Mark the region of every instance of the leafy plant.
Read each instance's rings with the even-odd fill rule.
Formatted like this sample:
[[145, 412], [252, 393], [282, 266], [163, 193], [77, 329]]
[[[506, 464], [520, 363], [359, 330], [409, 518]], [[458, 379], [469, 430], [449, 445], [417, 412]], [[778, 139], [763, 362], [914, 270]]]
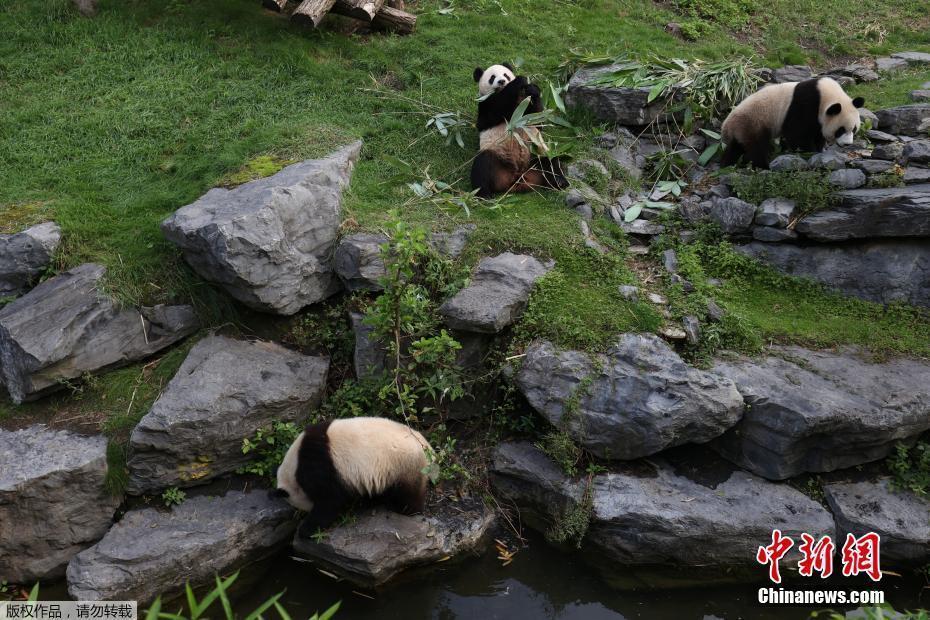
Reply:
[[277, 468], [281, 464], [288, 449], [300, 432], [298, 425], [292, 422], [275, 421], [270, 428], [258, 429], [253, 438], [244, 438], [242, 445], [242, 454], [254, 453], [251, 461], [237, 469], [238, 473], [258, 475], [274, 482]]
[[165, 506], [169, 508], [176, 505], [180, 505], [186, 498], [186, 493], [177, 487], [172, 487], [165, 490], [161, 496], [162, 499]]
[[592, 489], [593, 473], [589, 473], [586, 479], [585, 485], [581, 500], [571, 505], [550, 528], [546, 534], [548, 540], [559, 543], [573, 542], [576, 548], [580, 548], [583, 539], [588, 530], [593, 512], [593, 496]]
[[535, 445], [555, 461], [563, 471], [570, 476], [578, 475], [578, 464], [582, 458], [583, 452], [565, 430], [551, 430], [542, 437]]
[[921, 441], [910, 448], [902, 444], [897, 445], [894, 453], [886, 461], [887, 465], [893, 476], [892, 481], [893, 486], [899, 489], [909, 491], [919, 496], [926, 496], [930, 491], [930, 443]]
[[833, 187], [828, 181], [829, 172], [818, 170], [801, 170], [799, 171], [769, 171], [747, 172], [734, 175], [732, 181], [734, 193], [741, 199], [756, 205], [769, 198], [778, 197], [795, 201], [798, 211], [796, 219], [787, 226], [792, 229], [794, 224], [808, 214], [833, 206], [838, 199]]
[[426, 124], [426, 128], [432, 128], [447, 140], [445, 143], [448, 147], [453, 141], [461, 148], [465, 148], [465, 144], [462, 135], [462, 130], [469, 130], [471, 127], [471, 122], [462, 118], [458, 112], [442, 112], [434, 115], [429, 118]]
[[434, 429], [429, 438], [433, 451], [426, 451], [427, 464], [422, 473], [428, 476], [433, 485], [444, 481], [450, 481], [460, 478], [468, 479], [469, 475], [467, 470], [457, 459], [456, 445], [457, 440], [447, 433], [445, 424], [440, 424]]
[[641, 215], [643, 208], [649, 208], [665, 210], [670, 210], [676, 207], [674, 203], [663, 201], [655, 201], [647, 199], [643, 199], [635, 202], [628, 208], [624, 212], [624, 221], [629, 223], [637, 219]]

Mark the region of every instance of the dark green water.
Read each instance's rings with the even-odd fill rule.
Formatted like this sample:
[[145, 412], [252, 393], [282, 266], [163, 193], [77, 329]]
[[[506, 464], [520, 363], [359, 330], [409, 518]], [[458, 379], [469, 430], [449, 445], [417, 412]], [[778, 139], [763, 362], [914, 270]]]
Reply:
[[[796, 607], [758, 605], [756, 599], [758, 586], [707, 587], [658, 591], [621, 591], [611, 589], [575, 555], [554, 549], [537, 536], [530, 536], [529, 547], [518, 552], [512, 564], [503, 568], [490, 548], [480, 557], [449, 564], [435, 565], [377, 592], [364, 591], [373, 600], [352, 592], [359, 590], [347, 582], [337, 582], [319, 572], [312, 564], [291, 559], [289, 553], [272, 560], [269, 570], [236, 603], [242, 615], [270, 596], [286, 588], [285, 605], [294, 618], [305, 618], [337, 601], [343, 601], [336, 620], [489, 620], [504, 619], [613, 620], [630, 619], [671, 620], [806, 619], [812, 610]], [[913, 581], [887, 578], [880, 583], [887, 600], [900, 608], [918, 607], [921, 585]], [[806, 588], [824, 587], [817, 580], [801, 583]], [[847, 579], [832, 586], [848, 589], [852, 586]]]

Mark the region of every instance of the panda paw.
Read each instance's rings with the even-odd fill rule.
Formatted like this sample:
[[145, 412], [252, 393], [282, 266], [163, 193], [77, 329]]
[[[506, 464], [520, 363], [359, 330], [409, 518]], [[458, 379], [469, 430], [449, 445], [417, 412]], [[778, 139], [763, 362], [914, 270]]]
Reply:
[[538, 87], [534, 84], [528, 83], [524, 88], [523, 93], [524, 91], [524, 96], [528, 96], [533, 98], [537, 98], [541, 96], [541, 93]]

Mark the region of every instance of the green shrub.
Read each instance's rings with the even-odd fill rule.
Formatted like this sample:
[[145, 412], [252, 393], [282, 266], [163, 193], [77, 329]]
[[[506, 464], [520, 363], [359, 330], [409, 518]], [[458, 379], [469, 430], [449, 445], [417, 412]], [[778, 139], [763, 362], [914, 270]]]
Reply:
[[186, 498], [186, 493], [177, 487], [171, 487], [164, 491], [161, 497], [165, 506], [169, 508], [176, 505], [180, 505]]
[[251, 461], [239, 468], [236, 472], [258, 475], [274, 483], [277, 467], [281, 464], [288, 449], [301, 431], [296, 423], [275, 421], [270, 428], [261, 429], [257, 430], [253, 438], [243, 438], [242, 450], [243, 454], [254, 453]]
[[565, 473], [570, 476], [578, 475], [577, 468], [582, 456], [582, 451], [566, 431], [551, 430], [542, 437], [535, 445], [556, 462]]
[[747, 172], [734, 175], [733, 182], [734, 193], [741, 199], [756, 205], [769, 198], [782, 198], [795, 201], [800, 214], [804, 215], [833, 206], [837, 200], [834, 188], [828, 181], [829, 172], [819, 170], [803, 170], [801, 171], [771, 171]]
[[910, 448], [902, 444], [898, 444], [894, 453], [886, 461], [888, 467], [892, 474], [892, 484], [895, 488], [912, 492], [919, 496], [926, 496], [930, 490], [930, 443], [921, 441]]

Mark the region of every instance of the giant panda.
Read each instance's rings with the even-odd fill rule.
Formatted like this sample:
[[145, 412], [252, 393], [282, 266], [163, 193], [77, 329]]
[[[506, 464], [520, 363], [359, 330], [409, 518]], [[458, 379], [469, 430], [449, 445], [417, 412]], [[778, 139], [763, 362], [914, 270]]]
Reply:
[[328, 421], [307, 427], [289, 447], [277, 472], [277, 488], [270, 493], [274, 496], [283, 497], [295, 507], [309, 513], [301, 527], [308, 527], [311, 531], [331, 525], [351, 501], [357, 498], [370, 498], [382, 501], [395, 512], [412, 514], [424, 511], [427, 491], [427, 479], [424, 469], [428, 464], [427, 454], [433, 454], [431, 446], [421, 434], [403, 424], [379, 417], [358, 417]]
[[[537, 113], [543, 110], [539, 89], [523, 76], [515, 76], [512, 67], [507, 64], [489, 66], [487, 69], [475, 68], [473, 76], [478, 85], [479, 97], [477, 127], [479, 131], [480, 150], [473, 163], [471, 171], [472, 188], [478, 190], [477, 195], [485, 198], [505, 191], [525, 192], [537, 187], [562, 188], [568, 185], [557, 158], [538, 157], [533, 155], [529, 147], [533, 142], [530, 136], [537, 137], [540, 131], [533, 127], [520, 130], [523, 144], [507, 131], [507, 123], [520, 103], [529, 96], [531, 101], [525, 113]], [[543, 146], [541, 150], [545, 153], [548, 149]], [[540, 138], [537, 143], [543, 144]]]
[[722, 125], [721, 135], [726, 147], [721, 159], [722, 166], [732, 165], [744, 157], [756, 168], [767, 169], [770, 161], [772, 139], [780, 137], [783, 146], [801, 151], [821, 151], [827, 143], [850, 145], [860, 125], [859, 109], [865, 103], [862, 97], [851, 99], [837, 82], [831, 78], [821, 77], [798, 82], [783, 83], [767, 86], [746, 98], [732, 110]]

